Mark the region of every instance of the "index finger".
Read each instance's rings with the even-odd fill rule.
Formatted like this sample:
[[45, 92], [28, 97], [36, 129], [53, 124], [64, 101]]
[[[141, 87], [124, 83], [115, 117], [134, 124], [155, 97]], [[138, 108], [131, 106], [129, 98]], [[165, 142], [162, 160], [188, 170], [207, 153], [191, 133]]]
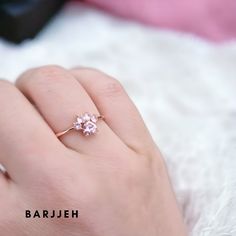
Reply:
[[17, 88], [12, 84], [8, 82], [0, 80], [0, 106], [1, 110], [0, 117], [0, 162], [6, 169], [10, 177], [17, 180], [21, 177], [25, 177], [25, 173], [30, 172], [41, 162], [44, 162], [46, 151], [53, 150], [61, 145], [55, 135], [47, 124], [36, 110]]

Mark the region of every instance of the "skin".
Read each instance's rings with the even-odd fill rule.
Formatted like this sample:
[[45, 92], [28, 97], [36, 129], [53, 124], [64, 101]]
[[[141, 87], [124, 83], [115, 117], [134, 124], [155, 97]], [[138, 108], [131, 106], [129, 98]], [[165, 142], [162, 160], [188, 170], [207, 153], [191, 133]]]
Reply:
[[[98, 71], [86, 68], [69, 70], [56, 66], [46, 66], [41, 68], [31, 69], [20, 76], [15, 85], [5, 81], [0, 81], [0, 162], [6, 169], [7, 173], [0, 172], [0, 231], [9, 236], [49, 236], [53, 235], [62, 236], [66, 235], [99, 236], [187, 236], [186, 229], [171, 186], [163, 158], [151, 137], [138, 111], [118, 81]], [[75, 131], [71, 132], [59, 139], [54, 135], [72, 124], [76, 114], [82, 114], [87, 111], [96, 114], [101, 114], [105, 115], [105, 120], [98, 123], [99, 131], [95, 136], [85, 137]], [[25, 209], [77, 209], [80, 217], [67, 219], [41, 219], [25, 218]]]

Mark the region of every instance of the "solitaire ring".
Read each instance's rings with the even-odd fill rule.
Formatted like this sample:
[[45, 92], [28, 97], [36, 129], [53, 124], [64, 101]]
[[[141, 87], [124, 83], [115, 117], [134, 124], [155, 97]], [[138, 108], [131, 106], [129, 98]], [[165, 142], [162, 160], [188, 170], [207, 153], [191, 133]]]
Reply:
[[97, 133], [98, 130], [97, 125], [98, 120], [103, 119], [104, 119], [104, 116], [100, 115], [96, 115], [85, 112], [83, 115], [77, 115], [76, 120], [71, 127], [63, 131], [56, 134], [56, 135], [58, 138], [64, 135], [73, 130], [79, 131], [80, 132], [85, 136], [89, 136]]

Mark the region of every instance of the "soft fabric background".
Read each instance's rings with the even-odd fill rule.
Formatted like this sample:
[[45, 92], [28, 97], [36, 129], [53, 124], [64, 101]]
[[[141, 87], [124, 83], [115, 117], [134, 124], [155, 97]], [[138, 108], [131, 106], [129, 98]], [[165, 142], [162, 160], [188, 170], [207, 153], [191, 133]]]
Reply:
[[98, 68], [107, 72], [120, 80], [139, 108], [157, 143], [165, 156], [172, 181], [186, 220], [192, 236], [236, 236], [236, 230], [236, 68], [236, 42], [223, 45], [213, 45], [191, 36], [149, 28], [133, 23], [114, 18], [96, 10], [87, 8], [74, 3], [68, 5], [35, 40], [26, 42], [19, 46], [13, 45], [0, 39], [0, 77], [14, 81], [18, 74], [30, 67], [46, 64], [58, 64], [69, 68], [78, 65], [84, 65]]

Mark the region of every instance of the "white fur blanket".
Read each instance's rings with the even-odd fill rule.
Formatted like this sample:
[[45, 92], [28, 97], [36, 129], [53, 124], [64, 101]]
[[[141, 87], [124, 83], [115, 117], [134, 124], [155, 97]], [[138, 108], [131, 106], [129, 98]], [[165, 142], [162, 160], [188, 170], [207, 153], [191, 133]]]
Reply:
[[158, 144], [165, 156], [173, 184], [192, 236], [236, 236], [236, 41], [223, 45], [214, 45], [192, 36], [150, 28], [112, 17], [96, 10], [87, 8], [75, 3], [71, 3], [51, 22], [35, 40], [26, 42], [17, 47], [0, 39], [0, 77], [9, 79], [13, 82], [19, 73], [28, 68], [45, 64], [57, 64], [67, 67], [72, 67], [76, 65], [84, 65], [98, 68], [120, 79], [140, 110]]

